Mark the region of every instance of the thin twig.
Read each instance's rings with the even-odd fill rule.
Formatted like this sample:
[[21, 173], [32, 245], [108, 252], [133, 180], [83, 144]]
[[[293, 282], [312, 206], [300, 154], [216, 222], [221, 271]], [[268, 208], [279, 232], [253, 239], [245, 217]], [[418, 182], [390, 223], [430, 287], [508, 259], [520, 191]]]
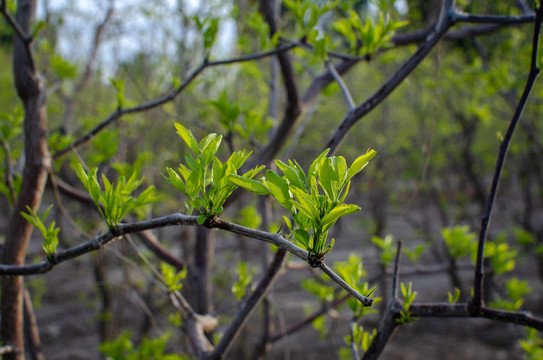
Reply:
[[373, 299], [367, 296], [361, 294], [353, 288], [348, 284], [328, 266], [324, 262], [318, 267], [334, 281], [342, 287], [348, 292], [365, 306], [368, 307], [373, 305]]
[[401, 250], [402, 242], [398, 240], [397, 244], [396, 255], [394, 265], [393, 283], [392, 286], [392, 297], [396, 299], [398, 298], [398, 291], [397, 291], [399, 283], [399, 262], [401, 254]]
[[353, 110], [356, 106], [351, 94], [347, 86], [336, 69], [332, 62], [328, 61], [326, 61], [326, 65], [332, 76], [339, 86], [343, 94], [348, 105], [349, 111]]
[[479, 314], [483, 306], [483, 284], [484, 272], [483, 265], [484, 249], [493, 209], [494, 202], [496, 197], [501, 176], [505, 161], [511, 141], [514, 132], [526, 105], [529, 96], [540, 71], [537, 61], [539, 50], [539, 38], [541, 30], [541, 22], [543, 18], [543, 8], [536, 9], [535, 23], [532, 44], [532, 48], [530, 69], [522, 95], [518, 103], [506, 134], [501, 142], [497, 159], [492, 183], [489, 192], [485, 208], [481, 221], [481, 228], [479, 236], [476, 266], [474, 277], [474, 296], [472, 302], [474, 314]]

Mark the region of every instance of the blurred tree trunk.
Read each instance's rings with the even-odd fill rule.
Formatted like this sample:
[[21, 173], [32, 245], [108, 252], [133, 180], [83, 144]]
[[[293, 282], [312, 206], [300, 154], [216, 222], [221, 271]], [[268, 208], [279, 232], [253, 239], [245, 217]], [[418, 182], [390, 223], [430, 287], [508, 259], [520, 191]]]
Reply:
[[[46, 131], [46, 118], [45, 95], [42, 82], [36, 69], [30, 45], [20, 36], [15, 36], [14, 45], [13, 67], [16, 88], [24, 108], [25, 162], [22, 185], [15, 209], [9, 221], [2, 253], [2, 260], [3, 264], [23, 265], [25, 261], [25, 253], [33, 228], [20, 214], [28, 206], [33, 209], [37, 209], [40, 204], [47, 176], [47, 170], [51, 161], [47, 146]], [[12, 345], [16, 351], [6, 355], [2, 358], [8, 360], [15, 359], [20, 360], [24, 358], [23, 305], [23, 276], [6, 276], [2, 278], [1, 321], [1, 338], [3, 345]], [[25, 34], [30, 33], [30, 22], [34, 18], [36, 7], [36, 0], [18, 0], [17, 5], [17, 11], [16, 20]]]

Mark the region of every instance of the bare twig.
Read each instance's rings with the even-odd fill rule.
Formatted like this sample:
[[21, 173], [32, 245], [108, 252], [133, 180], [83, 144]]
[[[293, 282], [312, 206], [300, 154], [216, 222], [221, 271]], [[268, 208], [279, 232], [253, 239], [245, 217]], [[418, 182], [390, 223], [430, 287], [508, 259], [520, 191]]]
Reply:
[[394, 265], [393, 283], [392, 286], [392, 297], [397, 299], [398, 297], [398, 291], [397, 291], [399, 283], [399, 262], [401, 254], [401, 250], [402, 242], [398, 240], [397, 244], [396, 255]]
[[353, 110], [356, 106], [351, 94], [347, 86], [335, 68], [335, 67], [332, 62], [328, 61], [326, 61], [326, 65], [332, 76], [339, 86], [341, 90], [348, 105], [349, 111]]
[[348, 284], [338, 275], [329, 267], [323, 262], [319, 267], [326, 274], [334, 281], [342, 287], [365, 306], [373, 306], [373, 299], [367, 296], [361, 294], [353, 288]]
[[401, 254], [401, 249], [402, 243], [400, 240], [397, 245], [396, 255], [394, 265], [394, 271], [392, 287], [392, 295], [387, 304], [384, 315], [381, 319], [378, 330], [369, 347], [362, 359], [366, 360], [371, 359], [376, 359], [380, 356], [386, 345], [393, 335], [397, 328], [398, 324], [396, 321], [398, 314], [402, 309], [401, 301], [398, 299], [399, 271], [399, 262]]
[[170, 293], [170, 299], [172, 303], [180, 313], [184, 319], [184, 323], [183, 325], [188, 334], [189, 341], [194, 352], [199, 355], [212, 351], [213, 347], [205, 335], [204, 330], [204, 325], [199, 319], [197, 315], [179, 292]]
[[475, 315], [479, 314], [483, 306], [483, 283], [484, 271], [483, 266], [484, 248], [486, 240], [494, 203], [506, 157], [512, 137], [518, 123], [526, 105], [533, 86], [540, 72], [537, 61], [539, 50], [539, 38], [541, 30], [541, 22], [543, 18], [543, 8], [536, 9], [534, 30], [532, 44], [531, 64], [530, 69], [522, 95], [518, 103], [506, 134], [501, 142], [495, 168], [493, 179], [486, 203], [485, 209], [481, 221], [481, 228], [479, 236], [476, 266], [474, 277], [474, 296], [472, 302], [473, 307], [472, 310]]
[[330, 302], [324, 305], [319, 309], [300, 321], [297, 322], [283, 331], [280, 331], [270, 336], [269, 342], [275, 342], [287, 336], [300, 330], [309, 325], [311, 325], [314, 320], [324, 315], [331, 309], [335, 308], [345, 302], [349, 298], [352, 296], [349, 292], [341, 297]]

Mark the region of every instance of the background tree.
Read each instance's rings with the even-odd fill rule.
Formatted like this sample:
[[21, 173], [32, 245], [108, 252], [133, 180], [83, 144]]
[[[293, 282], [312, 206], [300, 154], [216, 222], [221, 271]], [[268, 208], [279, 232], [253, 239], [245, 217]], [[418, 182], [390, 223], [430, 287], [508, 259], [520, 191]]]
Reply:
[[[98, 352], [77, 355], [82, 339], [89, 339], [105, 358], [282, 358], [287, 351], [300, 358], [312, 351], [324, 357], [357, 358], [397, 357], [391, 335], [404, 324], [415, 324], [400, 334], [418, 333], [419, 343], [407, 335], [408, 348], [421, 357], [428, 348], [421, 333], [449, 326], [446, 341], [465, 336], [465, 321], [459, 333], [445, 317], [493, 319], [494, 328], [509, 339], [501, 348], [510, 357], [540, 358], [542, 320], [528, 311], [539, 314], [541, 272], [534, 277], [534, 265], [541, 269], [541, 140], [537, 124], [540, 90], [537, 86], [541, 10], [537, 1], [535, 11], [524, 2], [365, 1], [155, 2], [107, 1], [84, 6], [43, 2], [36, 17], [36, 1], [1, 1], [0, 56], [14, 65], [1, 68], [1, 137], [4, 181], [0, 185], [5, 236], [2, 248], [2, 296], [1, 351], [6, 359], [96, 357]], [[72, 321], [71, 337], [62, 332], [63, 355], [54, 348], [58, 335], [51, 317], [53, 304], [70, 282], [76, 285], [89, 309], [96, 333], [66, 312], [71, 304], [63, 299], [61, 323]], [[474, 321], [476, 332], [497, 341], [495, 332]], [[481, 341], [466, 350], [489, 348]], [[304, 339], [296, 347], [287, 344], [288, 339]], [[400, 254], [410, 263], [400, 268]]]

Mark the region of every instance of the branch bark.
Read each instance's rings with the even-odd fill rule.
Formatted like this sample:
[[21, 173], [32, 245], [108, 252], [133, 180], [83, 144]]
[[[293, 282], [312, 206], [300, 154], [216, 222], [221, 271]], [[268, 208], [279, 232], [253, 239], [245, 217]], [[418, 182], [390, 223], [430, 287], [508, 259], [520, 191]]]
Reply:
[[[13, 65], [16, 89], [24, 107], [25, 162], [22, 185], [15, 209], [9, 220], [5, 243], [2, 250], [2, 263], [17, 266], [24, 265], [26, 248], [34, 227], [26, 221], [20, 214], [28, 206], [35, 210], [40, 204], [51, 160], [47, 147], [46, 130], [46, 101], [42, 81], [36, 70], [31, 48], [19, 35], [14, 38], [14, 46]], [[19, 276], [4, 276], [2, 280], [2, 291], [1, 308], [2, 312], [1, 327], [1, 337], [4, 345], [12, 346], [15, 351], [5, 355], [3, 359], [12, 360], [24, 360], [23, 303], [23, 278]], [[28, 34], [30, 30], [30, 22], [34, 17], [36, 9], [36, 0], [22, 0], [17, 2], [16, 22], [24, 33]]]

